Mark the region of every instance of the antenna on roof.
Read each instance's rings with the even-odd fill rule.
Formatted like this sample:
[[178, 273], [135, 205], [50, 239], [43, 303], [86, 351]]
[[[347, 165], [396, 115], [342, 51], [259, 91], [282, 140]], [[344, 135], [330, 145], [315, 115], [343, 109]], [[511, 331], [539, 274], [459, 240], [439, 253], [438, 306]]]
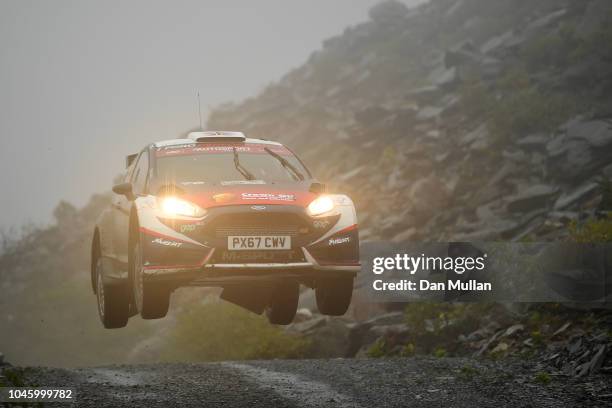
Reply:
[[203, 130], [202, 125], [202, 120], [201, 107], [200, 94], [198, 90], [197, 93], [198, 110], [199, 120], [199, 124], [200, 130]]

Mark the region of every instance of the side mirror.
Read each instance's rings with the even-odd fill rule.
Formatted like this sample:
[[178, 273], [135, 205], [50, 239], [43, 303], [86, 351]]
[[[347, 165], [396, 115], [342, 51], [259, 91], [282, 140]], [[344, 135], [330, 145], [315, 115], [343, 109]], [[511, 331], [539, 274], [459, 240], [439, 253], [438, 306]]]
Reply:
[[112, 187], [112, 191], [117, 194], [126, 196], [129, 200], [133, 200], [134, 196], [132, 188], [132, 184], [130, 182], [127, 182], [123, 183], [117, 184]]

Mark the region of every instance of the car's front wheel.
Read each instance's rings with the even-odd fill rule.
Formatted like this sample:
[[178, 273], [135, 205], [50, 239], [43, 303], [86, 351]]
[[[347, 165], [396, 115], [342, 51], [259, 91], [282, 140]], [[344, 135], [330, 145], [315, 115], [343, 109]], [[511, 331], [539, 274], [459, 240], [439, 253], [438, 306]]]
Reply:
[[320, 312], [325, 315], [338, 316], [344, 315], [348, 309], [351, 301], [353, 289], [353, 278], [341, 278], [326, 278], [317, 280], [316, 284], [315, 293], [317, 306]]
[[104, 284], [104, 270], [112, 267], [111, 261], [103, 257], [99, 257], [96, 262], [96, 268], [95, 272], [96, 282], [96, 289], [98, 312], [101, 321], [104, 327], [109, 329], [114, 328], [126, 327], [129, 317], [129, 300], [128, 291], [126, 285], [118, 283], [114, 284]]
[[137, 241], [133, 246], [131, 271], [134, 303], [136, 308], [143, 319], [157, 319], [165, 317], [168, 311], [171, 292], [166, 286], [160, 283], [152, 282], [147, 282], [144, 280], [141, 244]]
[[276, 286], [271, 293], [269, 303], [266, 312], [267, 317], [270, 323], [281, 325], [287, 325], [292, 322], [295, 316], [297, 309], [299, 297], [299, 282], [283, 282]]

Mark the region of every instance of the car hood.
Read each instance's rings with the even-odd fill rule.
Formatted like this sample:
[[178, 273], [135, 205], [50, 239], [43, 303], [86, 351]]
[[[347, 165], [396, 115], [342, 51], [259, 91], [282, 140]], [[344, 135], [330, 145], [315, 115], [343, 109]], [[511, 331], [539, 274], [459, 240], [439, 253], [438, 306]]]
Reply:
[[204, 209], [208, 208], [233, 205], [292, 205], [305, 208], [319, 194], [309, 191], [312, 182], [282, 182], [240, 181], [229, 181], [218, 183], [192, 183], [182, 184], [177, 187], [184, 192], [184, 198], [197, 204]]

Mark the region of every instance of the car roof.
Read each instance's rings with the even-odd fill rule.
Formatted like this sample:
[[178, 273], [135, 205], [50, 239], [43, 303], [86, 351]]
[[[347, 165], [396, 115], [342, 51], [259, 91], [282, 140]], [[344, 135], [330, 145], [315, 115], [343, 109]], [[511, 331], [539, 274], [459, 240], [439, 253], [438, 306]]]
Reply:
[[[191, 137], [187, 137], [183, 138], [164, 140], [153, 143], [153, 147], [157, 148], [199, 143], [208, 143], [202, 139], [207, 137], [201, 137], [198, 141]], [[277, 146], [282, 146], [282, 144], [277, 142], [262, 139], [250, 138], [240, 138], [236, 141], [243, 143], [252, 144], [265, 144]], [[224, 140], [223, 142], [219, 142], [215, 134], [232, 133], [238, 134], [240, 132], [226, 132], [222, 131], [218, 132], [214, 131], [205, 133], [210, 133], [211, 140], [209, 143], [232, 143], [232, 140]]]

